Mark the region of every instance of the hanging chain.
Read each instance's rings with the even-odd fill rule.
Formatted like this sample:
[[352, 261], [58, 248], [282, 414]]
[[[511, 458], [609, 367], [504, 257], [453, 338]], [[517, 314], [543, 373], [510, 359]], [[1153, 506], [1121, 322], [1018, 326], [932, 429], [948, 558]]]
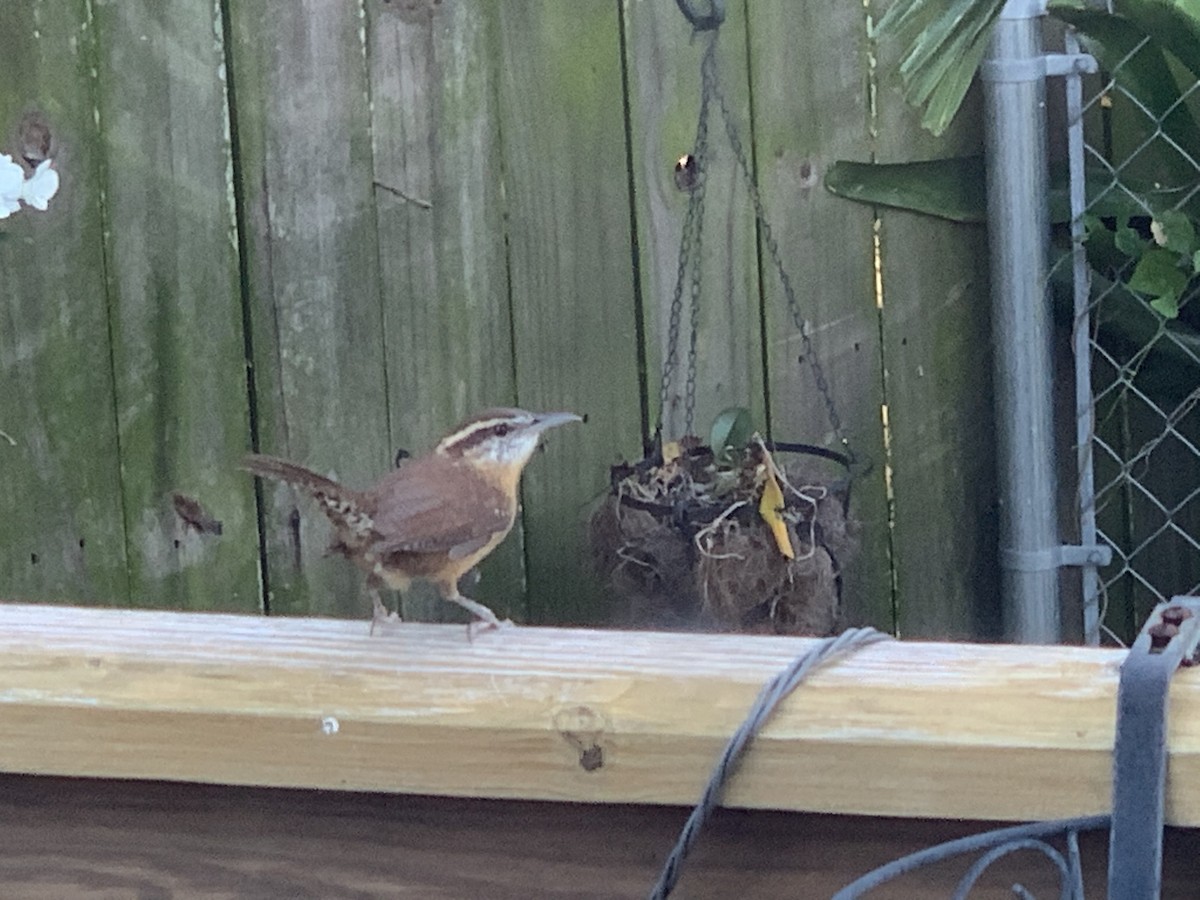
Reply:
[[705, 54], [702, 70], [703, 87], [695, 141], [691, 158], [695, 165], [694, 184], [691, 188], [682, 231], [676, 280], [670, 312], [667, 354], [664, 362], [660, 395], [660, 415], [659, 428], [661, 433], [670, 400], [670, 386], [678, 361], [678, 348], [682, 314], [684, 284], [688, 285], [690, 305], [689, 316], [690, 331], [684, 397], [684, 435], [693, 431], [696, 386], [698, 318], [702, 285], [702, 257], [709, 105], [713, 94], [708, 83], [709, 60], [715, 60], [716, 34], [714, 30]]
[[[670, 384], [678, 362], [678, 345], [682, 314], [684, 282], [688, 282], [690, 298], [690, 329], [684, 401], [684, 434], [691, 434], [694, 424], [698, 332], [702, 271], [703, 218], [707, 163], [708, 120], [711, 100], [716, 100], [727, 138], [748, 189], [762, 244], [767, 250], [783, 291], [788, 311], [801, 338], [804, 358], [808, 364], [835, 438], [851, 462], [857, 461], [844, 432], [828, 381], [814, 348], [809, 327], [803, 316], [793, 285], [784, 265], [778, 243], [770, 224], [742, 142], [718, 79], [716, 51], [719, 20], [707, 26], [712, 32], [701, 65], [702, 92], [693, 158], [696, 178], [690, 194], [682, 232], [677, 274], [670, 312], [667, 352], [663, 367], [659, 429], [661, 434], [670, 396]], [[685, 16], [689, 12], [681, 2]]]
[[784, 266], [778, 243], [769, 221], [735, 124], [718, 80], [713, 76], [711, 88], [724, 124], [727, 137], [744, 178], [754, 210], [762, 242], [767, 249], [779, 279], [792, 320], [801, 337], [804, 357], [807, 362], [826, 411], [833, 434], [851, 462], [857, 461], [844, 434], [842, 424], [826, 376], [814, 349], [808, 325], [804, 318], [790, 278]]

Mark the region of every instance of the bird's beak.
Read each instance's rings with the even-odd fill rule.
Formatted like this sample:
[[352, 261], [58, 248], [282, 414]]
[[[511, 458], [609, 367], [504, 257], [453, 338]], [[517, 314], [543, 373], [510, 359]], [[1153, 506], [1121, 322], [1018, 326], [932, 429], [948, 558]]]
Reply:
[[533, 424], [539, 433], [551, 428], [573, 422], [583, 421], [582, 417], [570, 412], [550, 412], [536, 415], [535, 420]]

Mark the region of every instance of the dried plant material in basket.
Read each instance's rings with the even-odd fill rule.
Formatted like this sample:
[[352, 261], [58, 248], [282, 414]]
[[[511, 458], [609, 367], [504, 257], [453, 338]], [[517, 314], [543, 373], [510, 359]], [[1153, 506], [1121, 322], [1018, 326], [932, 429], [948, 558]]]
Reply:
[[[615, 618], [625, 626], [754, 633], [825, 635], [841, 630], [841, 572], [855, 549], [854, 525], [847, 517], [848, 479], [823, 477], [815, 463], [772, 457], [760, 440], [720, 461], [708, 447], [694, 439], [666, 448], [662, 458], [615, 466], [611, 472], [611, 490], [591, 515], [590, 536], [597, 570], [609, 583], [625, 607]], [[771, 474], [776, 475], [784, 506], [768, 510], [761, 498]], [[773, 512], [777, 520], [778, 535], [767, 521]]]

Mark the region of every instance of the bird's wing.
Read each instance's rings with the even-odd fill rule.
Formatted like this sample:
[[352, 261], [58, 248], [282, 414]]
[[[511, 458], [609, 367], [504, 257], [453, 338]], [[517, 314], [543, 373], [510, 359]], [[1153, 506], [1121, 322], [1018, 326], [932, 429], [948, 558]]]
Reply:
[[461, 466], [447, 465], [441, 459], [431, 477], [424, 477], [426, 458], [404, 462], [401, 467], [381, 481], [370, 493], [373, 504], [373, 529], [378, 536], [371, 549], [381, 555], [395, 552], [424, 553], [446, 552], [455, 558], [462, 558], [483, 547], [499, 532], [504, 532], [511, 526], [515, 511], [514, 505], [501, 491], [479, 483], [478, 476]]

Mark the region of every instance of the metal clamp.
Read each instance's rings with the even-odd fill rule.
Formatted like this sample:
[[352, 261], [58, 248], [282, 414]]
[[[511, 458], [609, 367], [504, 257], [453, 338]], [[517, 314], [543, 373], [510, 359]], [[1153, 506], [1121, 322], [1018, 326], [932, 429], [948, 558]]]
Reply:
[[1015, 83], [1038, 81], [1047, 77], [1087, 74], [1098, 72], [1098, 64], [1095, 58], [1085, 53], [1050, 53], [1021, 59], [988, 59], [980, 64], [980, 76], [983, 81]]
[[1200, 597], [1178, 597], [1155, 608], [1121, 666], [1114, 757], [1113, 805], [1109, 859], [1108, 900], [1156, 900], [1160, 897], [1167, 755], [1167, 696], [1171, 677], [1183, 663], [1194, 661], [1200, 641]]
[[1049, 571], [1057, 568], [1090, 566], [1103, 567], [1109, 565], [1112, 559], [1112, 548], [1107, 545], [1090, 545], [1086, 546], [1065, 545], [1034, 551], [1020, 551], [1009, 548], [1002, 548], [1000, 552], [1000, 566], [1008, 571], [1029, 572]]

